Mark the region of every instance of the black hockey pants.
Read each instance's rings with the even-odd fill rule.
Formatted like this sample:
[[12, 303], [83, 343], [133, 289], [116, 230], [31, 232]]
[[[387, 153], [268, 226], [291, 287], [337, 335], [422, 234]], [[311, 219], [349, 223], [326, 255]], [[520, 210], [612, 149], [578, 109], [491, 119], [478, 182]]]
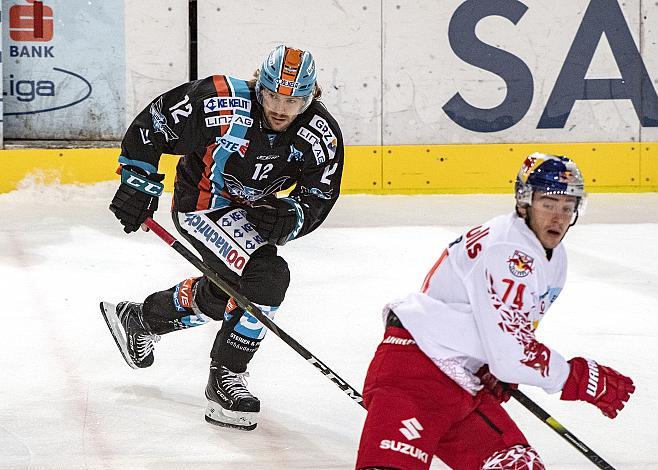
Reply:
[[[185, 280], [167, 290], [153, 293], [145, 299], [143, 309], [144, 319], [154, 334], [162, 334], [203, 324], [211, 320], [224, 321], [216, 336], [210, 355], [212, 360], [219, 362], [235, 372], [243, 372], [258, 348], [265, 333], [265, 327], [247, 312], [237, 308], [224, 292], [206, 277], [202, 276]], [[174, 224], [179, 232], [200, 254], [204, 262], [232, 287], [252, 302], [258, 305], [265, 314], [271, 317], [284, 299], [290, 280], [290, 275], [286, 261], [278, 255], [276, 246], [264, 243], [257, 247], [248, 257], [239, 275], [226, 258], [227, 249], [221, 250], [217, 246], [227, 247], [223, 240], [234, 241], [229, 237], [235, 234], [225, 227], [228, 216], [238, 217], [235, 206], [198, 215], [190, 214], [172, 213]], [[241, 230], [249, 230], [250, 225], [241, 219]]]

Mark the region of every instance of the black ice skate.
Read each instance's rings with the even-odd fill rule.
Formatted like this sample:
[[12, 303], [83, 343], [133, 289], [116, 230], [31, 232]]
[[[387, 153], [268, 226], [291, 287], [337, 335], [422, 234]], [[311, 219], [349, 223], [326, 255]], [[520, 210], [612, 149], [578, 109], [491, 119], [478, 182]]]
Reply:
[[205, 420], [211, 424], [245, 430], [254, 430], [257, 425], [257, 415], [260, 410], [260, 401], [247, 390], [245, 378], [249, 373], [235, 373], [215, 362], [211, 363], [209, 378], [205, 393], [208, 403], [205, 413]]
[[151, 366], [154, 360], [153, 350], [155, 342], [159, 341], [159, 336], [151, 333], [144, 323], [142, 315], [142, 304], [131, 302], [121, 302], [116, 306], [107, 302], [101, 302], [100, 306], [102, 314], [123, 357], [131, 368], [145, 368]]

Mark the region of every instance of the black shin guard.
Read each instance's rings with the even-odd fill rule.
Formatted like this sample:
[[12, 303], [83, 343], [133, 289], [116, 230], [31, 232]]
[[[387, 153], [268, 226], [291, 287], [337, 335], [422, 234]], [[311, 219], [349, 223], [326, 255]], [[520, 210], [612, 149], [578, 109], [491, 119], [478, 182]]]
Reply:
[[[260, 307], [263, 313], [271, 317], [283, 300], [290, 281], [290, 275], [286, 261], [276, 254], [276, 246], [266, 245], [258, 250], [247, 263], [239, 284], [239, 292]], [[227, 309], [222, 326], [216, 337], [211, 353], [212, 360], [222, 364], [234, 372], [245, 372], [248, 363], [258, 349], [265, 333], [262, 330], [264, 326], [249, 314], [240, 308], [231, 305]]]
[[239, 322], [243, 312], [239, 308], [233, 309], [233, 314], [229, 319], [224, 321], [220, 330], [217, 335], [210, 355], [213, 361], [220, 363], [233, 372], [240, 373], [246, 371], [248, 363], [252, 358], [259, 347], [262, 339], [249, 338], [235, 331], [236, 326]]

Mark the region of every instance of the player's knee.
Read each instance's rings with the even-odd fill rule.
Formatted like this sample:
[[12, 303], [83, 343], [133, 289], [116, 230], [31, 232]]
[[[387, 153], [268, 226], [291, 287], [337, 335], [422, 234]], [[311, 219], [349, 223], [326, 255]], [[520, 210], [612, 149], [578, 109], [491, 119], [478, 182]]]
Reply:
[[521, 445], [516, 445], [511, 447], [497, 451], [483, 462], [481, 469], [484, 470], [541, 470], [545, 469], [543, 462], [535, 449], [529, 446]]
[[196, 283], [194, 287], [194, 300], [199, 309], [207, 316], [216, 321], [223, 320], [224, 313], [228, 299], [228, 295], [206, 277], [201, 277]]
[[273, 256], [255, 256], [250, 259], [245, 267], [243, 274], [240, 280], [240, 289], [241, 293], [254, 303], [264, 305], [279, 306], [283, 301], [290, 282], [290, 273], [287, 262], [281, 256], [275, 255]]

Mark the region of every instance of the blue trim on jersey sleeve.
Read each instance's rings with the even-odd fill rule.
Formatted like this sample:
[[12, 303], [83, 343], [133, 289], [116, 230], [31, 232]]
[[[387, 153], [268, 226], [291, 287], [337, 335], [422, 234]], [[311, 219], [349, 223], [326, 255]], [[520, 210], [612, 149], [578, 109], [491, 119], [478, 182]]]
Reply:
[[129, 159], [125, 156], [121, 155], [118, 160], [120, 164], [125, 165], [134, 166], [142, 169], [149, 173], [157, 173], [157, 168], [151, 164], [141, 161]]
[[303, 226], [304, 222], [304, 213], [302, 208], [300, 204], [295, 200], [288, 197], [284, 197], [280, 199], [282, 199], [289, 203], [294, 207], [296, 212], [297, 218], [296, 226], [287, 238], [286, 241], [289, 241], [297, 237], [301, 230]]
[[148, 176], [144, 176], [129, 170], [125, 167], [123, 167], [121, 173], [121, 183], [129, 186], [143, 193], [153, 197], [158, 197], [162, 194], [164, 186], [159, 182], [149, 180]]
[[[211, 206], [217, 208], [225, 206], [220, 195], [221, 190], [225, 187], [225, 182], [222, 175], [227, 161], [232, 154], [236, 153], [240, 156], [240, 153], [233, 150], [234, 146], [243, 140], [247, 133], [249, 127], [232, 122], [226, 134], [217, 138], [218, 145], [213, 154], [213, 164], [210, 178], [212, 182], [212, 189], [213, 197]], [[250, 92], [246, 81], [227, 76], [226, 79], [232, 96], [238, 96], [246, 99], [250, 99]], [[249, 117], [251, 113], [241, 109], [235, 109], [233, 113]], [[252, 102], [252, 106], [256, 104]]]
[[[234, 78], [235, 77], [225, 76], [229, 84], [234, 91], [234, 94], [242, 98], [249, 99], [251, 98], [251, 92], [248, 86], [246, 81]], [[239, 110], [248, 115], [249, 113], [244, 110]]]

